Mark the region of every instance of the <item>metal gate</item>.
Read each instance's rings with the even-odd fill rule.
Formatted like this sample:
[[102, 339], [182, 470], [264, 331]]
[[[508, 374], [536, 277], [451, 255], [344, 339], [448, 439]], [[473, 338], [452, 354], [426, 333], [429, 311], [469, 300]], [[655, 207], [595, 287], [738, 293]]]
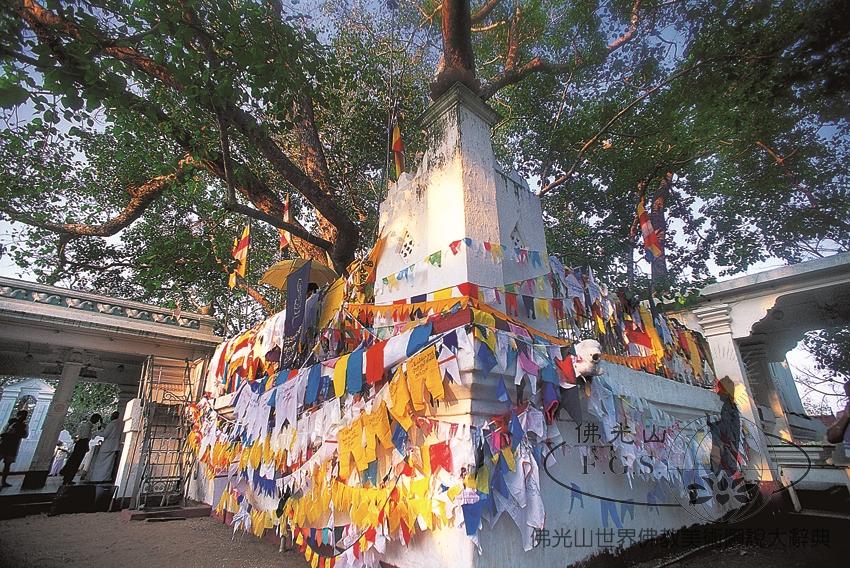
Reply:
[[183, 505], [187, 477], [191, 466], [192, 455], [187, 446], [187, 437], [190, 426], [187, 419], [187, 405], [196, 400], [193, 384], [199, 362], [151, 356], [145, 361], [138, 395], [142, 402], [142, 441], [139, 459], [139, 474], [130, 507], [141, 509], [151, 509]]

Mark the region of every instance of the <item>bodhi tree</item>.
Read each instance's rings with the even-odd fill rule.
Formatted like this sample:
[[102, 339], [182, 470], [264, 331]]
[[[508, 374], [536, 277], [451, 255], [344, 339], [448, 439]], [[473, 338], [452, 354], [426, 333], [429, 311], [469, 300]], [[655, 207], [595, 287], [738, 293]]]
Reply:
[[[565, 2], [561, 0], [408, 1], [392, 4], [319, 0], [307, 6], [271, 0], [257, 2], [208, 0], [70, 1], [4, 0], [0, 24], [3, 73], [0, 96], [7, 124], [2, 132], [0, 210], [15, 232], [14, 260], [48, 282], [63, 281], [147, 301], [176, 302], [195, 308], [215, 303], [226, 319], [238, 311], [247, 321], [259, 314], [246, 304], [223, 301], [232, 240], [248, 222], [253, 226], [248, 278], [238, 283], [263, 310], [275, 309], [275, 297], [257, 286], [258, 277], [278, 256], [276, 230], [290, 231], [294, 245], [285, 251], [329, 263], [340, 273], [375, 237], [377, 207], [385, 192], [388, 114], [399, 118], [411, 154], [420, 140], [412, 121], [433, 97], [458, 80], [468, 85], [503, 115], [494, 132], [498, 158], [524, 174], [543, 198], [551, 250], [571, 264], [605, 268], [609, 281], [687, 290], [719, 273], [734, 273], [768, 257], [792, 261], [848, 248], [850, 209], [846, 179], [848, 76], [848, 5], [838, 0], [781, 1], [631, 0]], [[634, 208], [643, 196], [666, 253], [649, 266], [640, 261]], [[285, 221], [284, 198], [291, 195], [293, 217]]]

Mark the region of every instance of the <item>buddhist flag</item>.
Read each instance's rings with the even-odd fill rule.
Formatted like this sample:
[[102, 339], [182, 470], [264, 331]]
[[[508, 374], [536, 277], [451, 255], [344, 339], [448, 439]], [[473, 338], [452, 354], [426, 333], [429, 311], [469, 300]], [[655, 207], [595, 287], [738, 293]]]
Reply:
[[659, 258], [663, 255], [663, 250], [660, 241], [656, 232], [652, 225], [645, 207], [645, 200], [642, 196], [637, 208], [637, 215], [643, 238], [646, 260], [651, 263], [654, 259]]
[[[279, 229], [279, 237], [280, 235], [279, 245], [280, 251], [286, 248], [290, 242], [291, 238], [289, 232], [283, 229]], [[288, 223], [290, 222], [290, 218], [289, 195], [287, 194], [284, 203], [283, 220]]]
[[234, 245], [232, 253], [232, 258], [238, 261], [237, 267], [234, 272], [230, 274], [229, 281], [229, 286], [232, 290], [236, 286], [237, 276], [238, 275], [244, 278], [246, 274], [247, 268], [248, 251], [250, 240], [250, 226], [246, 226], [243, 230], [241, 237], [238, 239], [234, 239]]
[[395, 172], [395, 178], [397, 181], [401, 173], [405, 171], [404, 145], [397, 122], [392, 129], [392, 144], [391, 146], [394, 160]]

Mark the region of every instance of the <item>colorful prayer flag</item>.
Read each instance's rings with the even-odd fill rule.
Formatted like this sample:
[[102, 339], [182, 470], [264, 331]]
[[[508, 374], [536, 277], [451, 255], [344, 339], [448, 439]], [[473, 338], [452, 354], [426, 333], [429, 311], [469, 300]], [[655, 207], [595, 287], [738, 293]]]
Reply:
[[236, 269], [229, 275], [229, 285], [230, 289], [235, 288], [237, 281], [237, 275], [245, 278], [247, 270], [247, 264], [248, 250], [250, 242], [250, 226], [246, 226], [243, 230], [241, 237], [238, 239], [234, 239], [234, 244], [232, 252], [232, 258], [238, 261]]
[[400, 132], [398, 124], [397, 122], [393, 127], [392, 134], [392, 143], [391, 147], [394, 159], [395, 173], [395, 179], [398, 180], [401, 174], [405, 169], [405, 159], [404, 155], [405, 147]]
[[645, 198], [642, 197], [637, 208], [637, 214], [643, 238], [643, 244], [647, 261], [651, 263], [654, 259], [659, 258], [663, 255], [663, 250], [656, 231], [652, 225], [648, 214], [645, 208]]

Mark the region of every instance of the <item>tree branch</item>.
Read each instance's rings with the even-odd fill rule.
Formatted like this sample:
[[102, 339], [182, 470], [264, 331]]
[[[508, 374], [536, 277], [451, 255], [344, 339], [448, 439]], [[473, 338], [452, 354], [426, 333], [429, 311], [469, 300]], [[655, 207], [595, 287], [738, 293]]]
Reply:
[[258, 303], [267, 315], [271, 315], [275, 311], [271, 302], [267, 299], [255, 288], [249, 285], [243, 277], [237, 274], [236, 277], [236, 283], [238, 287], [242, 289], [253, 299]]
[[128, 226], [138, 219], [149, 205], [160, 196], [162, 192], [184, 175], [191, 160], [187, 155], [178, 164], [176, 171], [169, 174], [154, 177], [142, 184], [128, 188], [127, 192], [130, 198], [123, 210], [116, 216], [101, 224], [69, 223], [60, 223], [49, 221], [41, 221], [29, 214], [18, 211], [8, 204], [0, 201], [0, 209], [13, 220], [50, 231], [56, 233], [70, 235], [77, 237], [106, 237], [114, 235]]
[[[471, 15], [471, 23], [476, 24], [481, 22], [489, 15], [491, 11], [501, 3], [501, 0], [488, 0]], [[422, 10], [421, 6], [417, 5], [417, 7], [423, 17], [423, 22], [426, 21], [432, 25], [434, 17], [438, 14], [440, 14], [443, 8], [443, 4], [441, 3], [429, 14]]]
[[[339, 239], [331, 251], [336, 265], [347, 265], [359, 243], [359, 229], [333, 199], [323, 191], [316, 181], [307, 175], [290, 160], [271, 137], [250, 114], [237, 105], [229, 102], [219, 103], [217, 111], [222, 120], [234, 126], [269, 162], [272, 167], [313, 205], [345, 238]], [[17, 0], [16, 10], [31, 27], [54, 48], [60, 47], [55, 34], [80, 40], [83, 35], [75, 24], [56, 14], [45, 9], [34, 0]], [[116, 46], [114, 41], [95, 35], [94, 31], [86, 30], [87, 35], [94, 37], [98, 46], [97, 53], [113, 57], [131, 65], [179, 92], [184, 88], [165, 67], [129, 47]], [[267, 208], [261, 216], [264, 220], [274, 214]], [[282, 202], [275, 212], [282, 211]], [[213, 107], [211, 100], [207, 106]], [[258, 204], [259, 209], [266, 209]]]
[[488, 0], [474, 12], [472, 13], [471, 18], [472, 23], [475, 24], [479, 23], [487, 17], [493, 9], [497, 7], [501, 2], [501, 0]]
[[600, 137], [606, 133], [609, 128], [639, 103], [661, 88], [671, 83], [677, 79], [693, 71], [713, 59], [706, 59], [677, 72], [648, 90], [625, 106], [603, 125], [603, 127], [583, 145], [568, 171], [541, 189], [538, 195], [543, 196], [565, 183], [575, 172], [583, 157], [587, 150], [597, 142]]
[[481, 97], [486, 100], [491, 97], [501, 89], [509, 85], [517, 83], [529, 75], [535, 73], [541, 73], [558, 74], [568, 72], [574, 68], [573, 64], [565, 63], [556, 64], [544, 59], [541, 57], [534, 57], [522, 66], [504, 70], [502, 74], [492, 80], [481, 88]]
[[[329, 251], [333, 249], [333, 244], [328, 241], [309, 232], [300, 225], [283, 221], [282, 216], [284, 204], [270, 188], [246, 168], [242, 167], [234, 177], [233, 183], [235, 188], [258, 208], [253, 208], [237, 202], [226, 202], [225, 207], [229, 210], [267, 223], [275, 227], [289, 232], [296, 237]], [[215, 154], [210, 157], [200, 160], [201, 165], [221, 180], [225, 180], [224, 158], [219, 154]], [[237, 163], [230, 157], [231, 167]]]
[[[518, 67], [506, 64], [501, 74], [497, 76], [481, 87], [481, 97], [486, 100], [494, 95], [502, 88], [517, 83], [529, 75], [536, 73], [559, 74], [574, 71], [576, 66], [570, 63], [555, 63], [538, 56], [533, 58], [525, 64]], [[642, 0], [635, 0], [631, 10], [629, 27], [625, 33], [608, 44], [606, 57], [613, 53], [633, 39], [636, 34], [638, 25], [640, 21], [640, 8]]]
[[486, 25], [480, 26], [473, 26], [470, 30], [474, 33], [480, 33], [490, 31], [497, 28], [507, 24], [507, 20], [498, 20], [494, 22]]
[[[138, 68], [173, 88], [179, 90], [183, 88], [166, 68], [132, 48], [117, 45], [116, 42], [99, 36], [90, 30], [86, 30], [86, 36], [96, 39], [96, 48], [93, 53], [101, 53], [130, 64]], [[52, 31], [77, 40], [83, 39], [84, 35], [76, 24], [51, 11], [46, 9], [34, 0], [17, 0], [15, 8], [20, 16], [35, 29], [39, 28]]]
[[505, 71], [515, 69], [519, 56], [518, 24], [521, 17], [521, 9], [519, 3], [516, 2], [513, 16], [511, 17], [508, 38], [508, 43], [505, 61]]
[[614, 40], [607, 46], [609, 54], [619, 49], [634, 37], [639, 23], [639, 12], [642, 0], [635, 0], [632, 7], [630, 17], [630, 24], [628, 29], [625, 33]]

